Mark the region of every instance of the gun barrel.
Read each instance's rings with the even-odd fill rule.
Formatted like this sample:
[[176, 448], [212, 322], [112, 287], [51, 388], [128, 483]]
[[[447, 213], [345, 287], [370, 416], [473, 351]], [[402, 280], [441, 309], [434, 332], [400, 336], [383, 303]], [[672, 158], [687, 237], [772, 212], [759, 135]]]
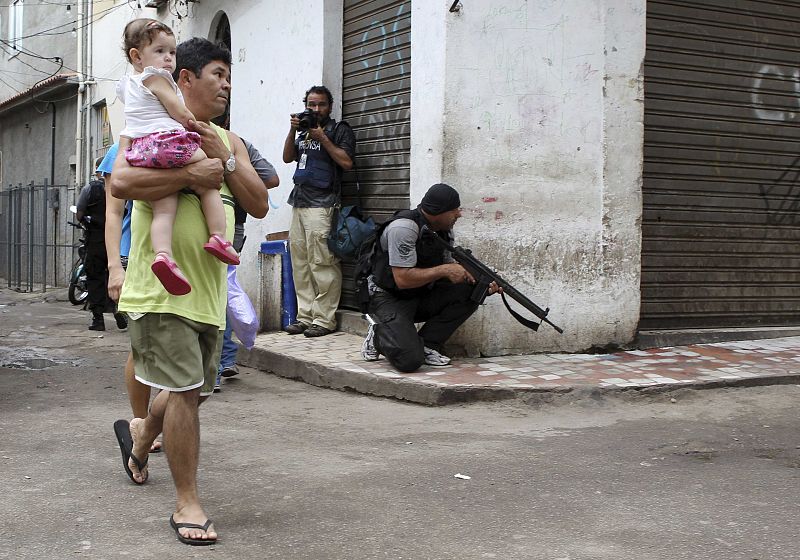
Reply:
[[[563, 330], [546, 318], [550, 308], [544, 310], [528, 298], [493, 270], [473, 256], [470, 251], [459, 247], [453, 247], [433, 231], [433, 238], [453, 255], [454, 259], [472, 274], [476, 278], [491, 278], [504, 292], [508, 296], [524, 307], [542, 321], [554, 328], [559, 334], [563, 334]], [[509, 309], [514, 315], [513, 310]], [[522, 321], [525, 319], [517, 319]]]

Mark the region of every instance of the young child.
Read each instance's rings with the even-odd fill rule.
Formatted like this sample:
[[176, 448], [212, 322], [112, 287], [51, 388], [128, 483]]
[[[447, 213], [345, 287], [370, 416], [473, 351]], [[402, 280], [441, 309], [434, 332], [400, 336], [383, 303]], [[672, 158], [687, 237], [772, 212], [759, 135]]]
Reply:
[[[136, 72], [121, 79], [117, 86], [117, 94], [125, 106], [126, 127], [120, 134], [133, 140], [125, 155], [130, 165], [139, 167], [160, 168], [176, 168], [200, 161], [208, 156], [200, 149], [201, 139], [199, 134], [185, 130], [194, 117], [184, 104], [182, 95], [172, 76], [176, 66], [176, 42], [172, 29], [153, 19], [139, 18], [128, 23], [123, 34], [125, 55]], [[172, 255], [172, 232], [180, 193], [175, 194], [150, 203], [153, 212], [151, 236], [155, 257], [151, 269], [170, 294], [183, 295], [191, 292], [191, 286], [174, 261]], [[207, 188], [199, 197], [210, 235], [204, 249], [223, 262], [236, 265], [240, 262], [236, 251], [225, 237], [226, 219], [222, 200], [219, 191]]]

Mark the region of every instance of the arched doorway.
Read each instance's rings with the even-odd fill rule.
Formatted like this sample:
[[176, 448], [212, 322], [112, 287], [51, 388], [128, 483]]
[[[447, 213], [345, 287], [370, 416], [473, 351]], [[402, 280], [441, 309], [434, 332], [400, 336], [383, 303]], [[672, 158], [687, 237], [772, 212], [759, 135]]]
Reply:
[[[229, 19], [225, 13], [221, 11], [213, 19], [209, 35], [209, 40], [217, 44], [221, 44], [231, 51], [231, 32]], [[228, 130], [230, 125], [229, 119], [230, 113], [230, 100], [224, 114], [211, 121]]]

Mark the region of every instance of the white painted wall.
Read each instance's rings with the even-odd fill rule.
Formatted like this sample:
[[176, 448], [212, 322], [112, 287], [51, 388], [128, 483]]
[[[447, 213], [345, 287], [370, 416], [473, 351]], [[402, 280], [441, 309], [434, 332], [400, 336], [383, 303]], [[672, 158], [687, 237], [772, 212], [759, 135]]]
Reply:
[[536, 351], [573, 351], [632, 340], [639, 315], [639, 265], [643, 99], [641, 70], [645, 46], [645, 0], [552, 1], [499, 0], [463, 2], [458, 13], [449, 13], [445, 5], [415, 2], [412, 23], [412, 207], [430, 185], [442, 179], [460, 190], [465, 215], [456, 227], [457, 239], [542, 307], [551, 306], [551, 320], [567, 331], [561, 336], [545, 325], [535, 334], [516, 323], [497, 297], [490, 298], [452, 340], [471, 352], [491, 355]]

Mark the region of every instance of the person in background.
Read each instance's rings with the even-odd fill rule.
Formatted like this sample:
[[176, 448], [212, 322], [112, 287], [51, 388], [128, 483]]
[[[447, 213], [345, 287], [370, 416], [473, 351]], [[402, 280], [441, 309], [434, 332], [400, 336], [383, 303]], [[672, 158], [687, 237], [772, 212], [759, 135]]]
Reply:
[[[214, 389], [215, 393], [220, 391], [222, 378], [228, 378], [239, 374], [239, 370], [236, 364], [236, 358], [238, 351], [238, 345], [232, 339], [232, 328], [230, 322], [226, 320], [226, 327], [224, 335], [219, 368]], [[263, 157], [259, 151], [248, 141], [242, 137], [243, 142], [247, 150], [251, 164], [268, 190], [279, 186], [280, 180], [273, 165]], [[246, 238], [244, 234], [244, 226], [248, 213], [236, 202], [234, 209], [235, 218], [233, 247], [240, 255]]]
[[[105, 238], [108, 261], [108, 294], [110, 299], [116, 303], [119, 299], [120, 291], [124, 282], [131, 242], [130, 228], [132, 211], [132, 201], [121, 200], [113, 197], [107, 188], [106, 193], [106, 217]], [[150, 386], [141, 383], [135, 379], [133, 357], [129, 352], [125, 365], [124, 374], [127, 392], [134, 418], [144, 418], [147, 414], [151, 393]], [[106, 181], [110, 183], [110, 176], [119, 146], [118, 142], [111, 146], [98, 167], [98, 172], [102, 173]], [[162, 441], [156, 440], [151, 447], [150, 453], [159, 453], [162, 449]]]
[[92, 320], [88, 328], [94, 331], [105, 331], [104, 313], [113, 313], [118, 327], [125, 330], [128, 326], [126, 317], [117, 311], [115, 303], [109, 298], [107, 289], [108, 277], [107, 261], [105, 241], [105, 221], [106, 203], [105, 182], [102, 174], [97, 169], [103, 158], [98, 158], [95, 162], [96, 176], [81, 190], [77, 203], [76, 218], [86, 226], [86, 251], [85, 268], [87, 276], [88, 307], [92, 314]]

